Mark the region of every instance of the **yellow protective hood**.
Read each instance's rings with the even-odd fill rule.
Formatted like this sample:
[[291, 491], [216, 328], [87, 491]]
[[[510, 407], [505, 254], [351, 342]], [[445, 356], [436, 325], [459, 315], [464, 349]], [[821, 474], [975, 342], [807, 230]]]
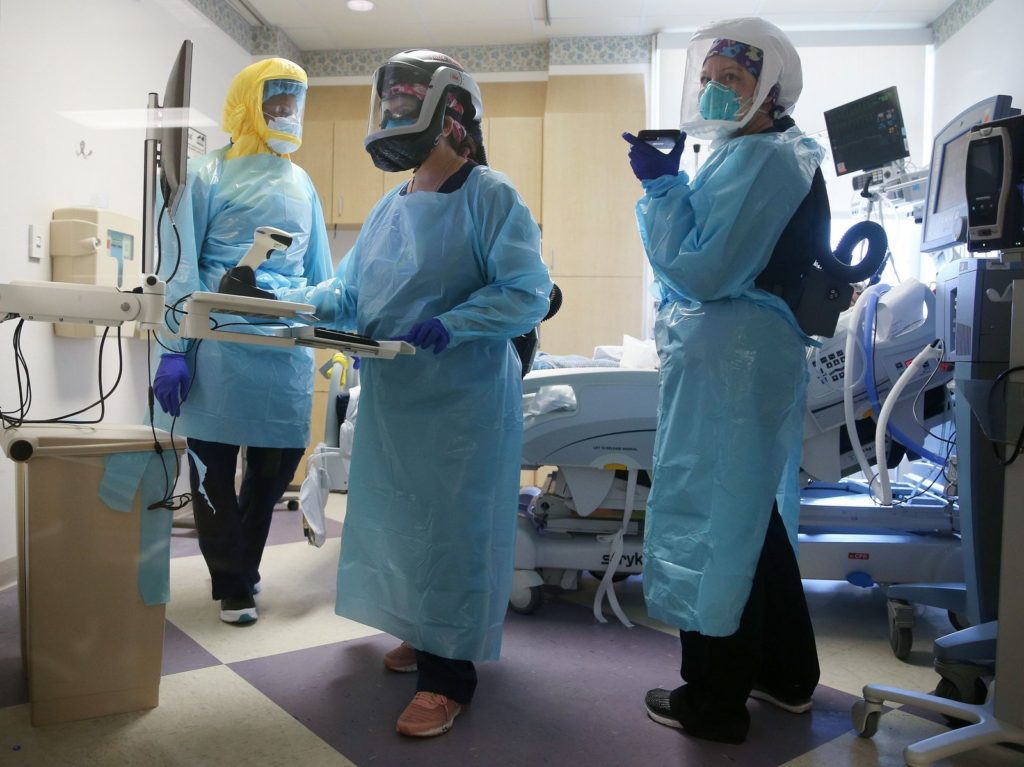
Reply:
[[229, 88], [225, 101], [222, 119], [222, 129], [231, 136], [232, 145], [227, 154], [228, 159], [263, 153], [273, 153], [266, 144], [267, 139], [278, 136], [295, 139], [270, 131], [263, 117], [262, 103], [265, 81], [280, 79], [293, 80], [307, 86], [307, 76], [304, 70], [295, 63], [283, 58], [269, 58], [250, 65], [237, 74]]

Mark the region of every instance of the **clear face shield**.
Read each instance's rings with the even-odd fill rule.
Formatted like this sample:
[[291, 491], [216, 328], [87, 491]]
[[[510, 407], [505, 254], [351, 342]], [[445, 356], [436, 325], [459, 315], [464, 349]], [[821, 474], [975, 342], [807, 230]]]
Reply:
[[712, 140], [724, 139], [734, 135], [750, 122], [772, 92], [779, 75], [779, 63], [757, 46], [723, 38], [695, 36], [688, 47], [680, 116], [681, 129], [692, 136]]
[[389, 62], [375, 72], [372, 87], [366, 144], [384, 138], [420, 134], [429, 129], [449, 86], [455, 86], [469, 93], [475, 112], [475, 119], [479, 120], [482, 115], [482, 107], [479, 90], [474, 81], [463, 72], [446, 66], [438, 67], [428, 79], [425, 73], [416, 67], [400, 62]]
[[306, 85], [298, 81], [283, 79], [275, 79], [264, 82], [261, 106], [263, 119], [268, 129], [266, 143], [276, 153], [286, 155], [298, 149], [301, 144], [302, 126], [306, 93]]
[[261, 107], [264, 119], [270, 130], [300, 137], [306, 96], [306, 86], [298, 81], [283, 79], [267, 80], [264, 85]]

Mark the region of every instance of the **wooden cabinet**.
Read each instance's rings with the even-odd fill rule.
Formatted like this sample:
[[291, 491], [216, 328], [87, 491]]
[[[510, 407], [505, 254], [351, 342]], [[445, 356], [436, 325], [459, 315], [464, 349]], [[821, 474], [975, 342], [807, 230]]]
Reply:
[[366, 133], [366, 120], [345, 119], [334, 121], [333, 178], [334, 205], [331, 223], [348, 226], [360, 226], [382, 195], [385, 187], [385, 174], [374, 165], [363, 144]]
[[360, 226], [369, 212], [382, 195], [384, 188], [384, 174], [374, 166], [362, 143], [365, 135], [365, 120], [346, 119], [342, 120], [308, 120], [304, 122], [302, 147], [293, 155], [294, 161], [308, 172], [323, 206], [325, 221], [328, 225]]
[[293, 156], [294, 160], [309, 173], [320, 198], [327, 225], [359, 228], [369, 213], [386, 191], [412, 178], [412, 171], [386, 173], [376, 168], [363, 145], [365, 134], [365, 120], [347, 120], [307, 121], [304, 126], [303, 145]]
[[307, 172], [311, 179], [321, 203], [326, 223], [332, 224], [334, 126], [331, 120], [306, 120], [303, 126], [302, 146], [292, 156], [293, 161]]
[[488, 118], [484, 119], [485, 147], [490, 166], [508, 176], [529, 208], [534, 219], [538, 224], [542, 224], [542, 177], [544, 118], [537, 116]]
[[643, 254], [634, 212], [636, 202], [642, 194], [641, 187], [631, 172], [627, 157], [628, 147], [621, 138], [622, 126], [631, 122], [618, 113], [593, 113], [589, 114], [552, 114], [545, 117], [543, 199], [545, 214], [544, 257], [554, 275], [605, 277], [613, 276], [638, 277], [643, 271]]
[[575, 354], [590, 356], [597, 345], [621, 345], [623, 333], [640, 339], [642, 330], [642, 318], [640, 313], [645, 285], [642, 277], [575, 277], [562, 275], [553, 278], [563, 292], [563, 304], [558, 314], [540, 326], [540, 349], [551, 354]]
[[[641, 336], [644, 254], [633, 210], [643, 191], [630, 170], [622, 132], [645, 125], [645, 101], [642, 77], [622, 75], [553, 77], [549, 80], [543, 128], [543, 255], [555, 281], [563, 291], [563, 305], [558, 315], [541, 327], [541, 349], [549, 353], [590, 355], [596, 345], [621, 343], [623, 334]], [[610, 103], [618, 106], [615, 112], [598, 111]]]

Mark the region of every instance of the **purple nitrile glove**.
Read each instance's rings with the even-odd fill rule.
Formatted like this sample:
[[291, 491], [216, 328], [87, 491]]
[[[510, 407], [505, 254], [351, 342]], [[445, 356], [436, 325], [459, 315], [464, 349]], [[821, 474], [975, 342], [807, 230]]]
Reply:
[[441, 321], [437, 317], [427, 321], [416, 323], [407, 334], [396, 337], [392, 340], [401, 340], [406, 341], [419, 348], [425, 350], [433, 348], [434, 354], [438, 354], [446, 348], [450, 341], [450, 336]]
[[176, 417], [180, 415], [180, 405], [186, 398], [190, 382], [190, 375], [184, 354], [174, 353], [163, 353], [152, 384], [154, 394], [164, 412]]
[[640, 181], [651, 180], [667, 175], [677, 175], [679, 171], [680, 161], [686, 138], [686, 134], [682, 133], [669, 153], [665, 154], [655, 147], [627, 132], [622, 134], [623, 139], [631, 145], [629, 152], [629, 161], [634, 174]]

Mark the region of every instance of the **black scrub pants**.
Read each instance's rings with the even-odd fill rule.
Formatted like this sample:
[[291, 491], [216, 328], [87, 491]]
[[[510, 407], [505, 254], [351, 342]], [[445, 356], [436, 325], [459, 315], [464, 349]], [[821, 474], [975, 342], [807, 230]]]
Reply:
[[213, 600], [251, 596], [254, 584], [259, 581], [259, 567], [270, 527], [274, 506], [284, 493], [304, 453], [302, 448], [248, 448], [246, 454], [246, 468], [239, 494], [235, 493], [235, 475], [239, 446], [188, 438], [188, 445], [207, 469], [201, 488], [210, 499], [209, 504], [200, 489], [200, 479], [193, 457], [189, 457], [192, 501], [200, 548], [211, 574]]
[[477, 675], [474, 665], [471, 661], [449, 659], [416, 649], [416, 654], [418, 673], [417, 692], [431, 692], [443, 695], [461, 705], [469, 704], [477, 685]]
[[686, 684], [672, 692], [670, 703], [674, 715], [695, 717], [712, 727], [729, 723], [744, 727], [750, 722], [745, 703], [755, 685], [782, 699], [798, 701], [809, 699], [817, 686], [820, 674], [815, 641], [796, 557], [777, 507], [773, 507], [769, 526], [756, 569], [751, 590], [736, 633], [726, 637], [713, 637], [690, 631], [681, 631], [682, 655], [681, 675]]

